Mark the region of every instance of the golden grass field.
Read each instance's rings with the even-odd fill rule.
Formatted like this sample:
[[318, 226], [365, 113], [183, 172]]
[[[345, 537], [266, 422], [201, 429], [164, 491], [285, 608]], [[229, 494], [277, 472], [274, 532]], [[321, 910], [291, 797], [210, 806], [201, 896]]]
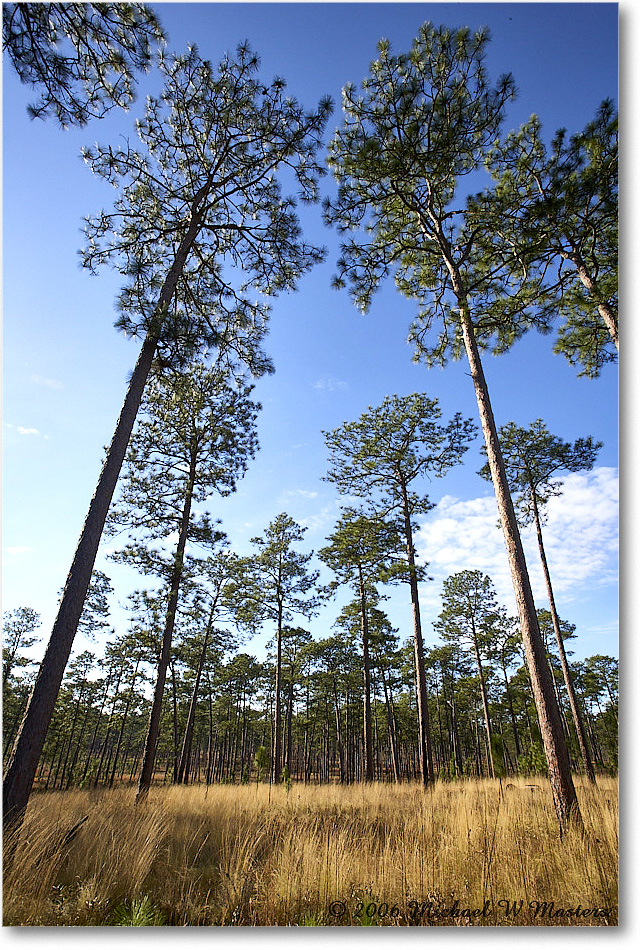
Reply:
[[[4, 875], [4, 925], [129, 926], [184, 925], [281, 926], [375, 925], [402, 926], [614, 926], [618, 920], [618, 784], [616, 778], [600, 777], [594, 790], [580, 776], [575, 780], [587, 834], [571, 833], [560, 842], [550, 789], [545, 778], [503, 781], [473, 780], [438, 784], [426, 793], [416, 785], [292, 786], [290, 790], [262, 785], [153, 788], [145, 805], [134, 807], [134, 789], [40, 793], [33, 795], [19, 839]], [[67, 833], [87, 815], [71, 837]]]

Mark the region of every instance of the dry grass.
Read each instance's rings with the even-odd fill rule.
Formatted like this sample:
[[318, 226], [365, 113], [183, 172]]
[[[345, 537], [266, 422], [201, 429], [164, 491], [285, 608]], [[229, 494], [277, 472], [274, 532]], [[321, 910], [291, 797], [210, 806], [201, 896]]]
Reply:
[[[415, 785], [294, 786], [289, 790], [264, 786], [178, 787], [153, 789], [145, 806], [133, 807], [133, 790], [52, 792], [34, 795], [4, 881], [4, 925], [406, 925], [617, 925], [617, 779], [599, 778], [597, 790], [577, 778], [577, 788], [587, 832], [560, 841], [549, 788], [543, 778], [536, 789], [517, 779], [511, 788], [489, 780], [442, 783], [425, 793]], [[606, 910], [609, 916], [549, 915], [579, 907], [581, 911]], [[545, 910], [535, 914], [530, 902], [552, 902]], [[65, 844], [64, 837], [86, 815], [87, 819]], [[514, 918], [507, 910], [516, 901], [521, 908]]]

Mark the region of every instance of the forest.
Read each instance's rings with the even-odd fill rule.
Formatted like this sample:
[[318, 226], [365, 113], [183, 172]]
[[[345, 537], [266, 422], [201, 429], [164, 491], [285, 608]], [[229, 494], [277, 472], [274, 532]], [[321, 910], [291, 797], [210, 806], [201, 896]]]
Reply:
[[[604, 924], [617, 924], [618, 659], [602, 653], [574, 660], [581, 630], [556, 607], [556, 578], [546, 554], [546, 516], [567, 475], [592, 471], [603, 443], [587, 433], [569, 442], [534, 411], [531, 425], [496, 424], [485, 366], [530, 333], [542, 333], [579, 376], [594, 381], [618, 355], [618, 114], [611, 99], [597, 103], [591, 123], [545, 141], [538, 118], [507, 132], [504, 115], [517, 90], [511, 73], [492, 79], [487, 68], [489, 31], [423, 24], [406, 54], [382, 40], [362, 86], [345, 85], [340, 110], [327, 95], [313, 109], [299, 104], [279, 76], [269, 84], [249, 43], [213, 63], [195, 48], [169, 53], [160, 4], [4, 4], [3, 54], [34, 97], [31, 115], [63, 127], [81, 127], [131, 103], [138, 75], [151, 68], [162, 77], [162, 92], [137, 105], [137, 138], [85, 147], [83, 161], [115, 194], [112, 208], [85, 218], [81, 265], [93, 274], [111, 266], [121, 278], [116, 328], [141, 344], [49, 635], [30, 604], [6, 611], [3, 620], [3, 703], [5, 923], [83, 925]], [[365, 313], [390, 281], [416, 311], [407, 333], [415, 361], [427, 367], [425, 391], [394, 395], [325, 431], [326, 468], [317, 475], [336, 492], [339, 516], [316, 551], [306, 541], [306, 529], [284, 509], [239, 553], [230, 541], [216, 502], [235, 493], [260, 452], [261, 412], [255, 381], [274, 373], [267, 332], [283, 295], [324, 259], [325, 250], [307, 241], [298, 211], [309, 204], [342, 240], [333, 283]], [[488, 573], [463, 564], [440, 584], [440, 611], [429, 616], [420, 592], [433, 578], [417, 551], [420, 526], [437, 504], [437, 484], [477, 451], [479, 480], [493, 489], [515, 600], [503, 604]], [[443, 411], [430, 370], [457, 359], [464, 363], [479, 416]], [[106, 538], [112, 563], [135, 571], [140, 581], [114, 616], [114, 580], [95, 563]], [[534, 531], [547, 601], [537, 604], [521, 539], [525, 529]], [[397, 587], [407, 602], [407, 624], [396, 628], [385, 608]], [[337, 609], [324, 637], [311, 632], [311, 621], [329, 606]], [[252, 638], [268, 630], [266, 655], [253, 655]], [[438, 823], [446, 822], [455, 843], [438, 844]], [[129, 830], [119, 858], [113, 843], [118, 827]], [[518, 886], [530, 910], [510, 912]], [[521, 878], [506, 876], [520, 846]], [[108, 842], [100, 867], [92, 863], [97, 842]], [[369, 827], [372, 858], [359, 854]], [[319, 866], [308, 882], [304, 864]]]

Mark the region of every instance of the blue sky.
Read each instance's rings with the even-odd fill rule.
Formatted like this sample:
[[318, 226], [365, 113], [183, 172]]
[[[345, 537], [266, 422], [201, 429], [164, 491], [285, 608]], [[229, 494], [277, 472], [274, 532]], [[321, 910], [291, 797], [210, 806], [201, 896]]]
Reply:
[[[158, 78], [144, 80], [130, 114], [116, 113], [81, 130], [62, 132], [51, 122], [31, 122], [25, 111], [31, 95], [7, 66], [4, 75], [4, 364], [3, 611], [29, 605], [41, 613], [46, 641], [100, 467], [103, 447], [109, 442], [139, 346], [113, 329], [115, 297], [121, 285], [118, 274], [105, 270], [96, 278], [79, 268], [82, 217], [108, 207], [114, 193], [80, 161], [80, 146], [134, 135], [133, 120], [142, 110], [146, 89], [158, 89]], [[169, 48], [179, 52], [195, 40], [202, 54], [215, 61], [245, 38], [260, 55], [264, 77], [285, 76], [291, 93], [308, 106], [329, 93], [336, 102], [328, 133], [340, 123], [341, 87], [365, 77], [380, 37], [388, 37], [397, 52], [408, 49], [422, 21], [490, 28], [492, 37], [487, 64], [491, 77], [511, 71], [520, 94], [508, 112], [506, 128], [514, 128], [537, 112], [548, 140], [560, 126], [579, 131], [592, 117], [602, 98], [618, 98], [618, 13], [616, 4], [207, 3], [155, 4], [169, 36]], [[406, 336], [414, 306], [387, 286], [377, 295], [369, 315], [361, 316], [346, 293], [331, 290], [339, 239], [322, 222], [319, 207], [301, 213], [306, 237], [328, 247], [327, 260], [301, 281], [298, 293], [275, 300], [267, 349], [276, 364], [276, 374], [258, 382], [254, 395], [264, 405], [258, 421], [261, 450], [232, 498], [213, 498], [209, 506], [239, 553], [250, 553], [249, 541], [283, 510], [307, 528], [304, 549], [320, 549], [339, 515], [340, 499], [324, 478], [327, 462], [322, 430], [329, 430], [379, 404], [386, 395], [422, 391], [439, 398], [445, 420], [458, 411], [479, 421], [466, 363], [430, 370], [413, 364]], [[590, 434], [604, 443], [595, 471], [567, 478], [562, 496], [550, 503], [545, 536], [560, 615], [577, 626], [576, 657], [617, 652], [618, 593], [617, 576], [618, 384], [616, 367], [607, 367], [598, 381], [582, 380], [552, 349], [552, 339], [533, 336], [523, 339], [508, 355], [484, 360], [498, 425], [512, 420], [525, 427], [540, 416], [552, 432], [570, 441]], [[489, 574], [510, 614], [514, 605], [492, 489], [476, 475], [481, 463], [479, 438], [457, 470], [426, 487], [436, 508], [422, 519], [416, 546], [435, 580], [421, 588], [425, 640], [433, 644], [432, 623], [440, 609], [441, 581], [454, 571], [477, 567]], [[111, 576], [116, 590], [112, 623], [122, 633], [128, 617], [119, 604], [144, 580], [104, 559], [114, 541], [105, 541], [97, 565]], [[408, 589], [395, 588], [384, 607], [404, 638], [412, 634]], [[526, 532], [525, 543], [537, 605], [546, 606], [536, 543]], [[315, 636], [328, 636], [343, 601], [338, 599], [308, 625]], [[267, 629], [243, 648], [262, 657]], [[332, 193], [332, 180], [325, 178], [322, 191]]]

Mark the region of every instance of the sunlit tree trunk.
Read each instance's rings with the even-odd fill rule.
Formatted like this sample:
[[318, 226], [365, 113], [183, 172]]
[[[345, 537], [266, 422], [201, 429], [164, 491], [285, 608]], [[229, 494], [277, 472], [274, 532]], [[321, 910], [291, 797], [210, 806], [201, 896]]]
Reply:
[[197, 668], [194, 686], [190, 703], [186, 728], [182, 746], [178, 771], [177, 782], [188, 784], [188, 771], [187, 764], [191, 753], [195, 715], [201, 676], [205, 660], [208, 642], [211, 632], [214, 608], [212, 608], [204, 637]]
[[451, 271], [455, 293], [459, 302], [462, 334], [472, 376], [500, 518], [516, 600], [525, 653], [547, 761], [553, 798], [561, 832], [565, 832], [571, 824], [583, 826], [573, 782], [570, 763], [544, 645], [539, 628], [526, 562], [507, 480], [490, 400], [472, 322], [469, 314], [464, 291], [454, 267]]
[[151, 784], [160, 725], [162, 703], [167, 670], [169, 664], [180, 586], [182, 578], [185, 548], [188, 535], [193, 494], [196, 475], [194, 458], [192, 461], [185, 496], [178, 541], [170, 583], [170, 589], [165, 623], [157, 671], [157, 676], [151, 710], [145, 749], [135, 803], [140, 804], [146, 797]]
[[551, 618], [570, 706], [581, 755], [585, 772], [590, 782], [594, 784], [596, 780], [577, 699], [567, 658], [558, 616], [554, 599], [553, 590], [544, 547], [538, 506], [535, 492], [532, 488], [531, 497], [539, 549], [549, 603]]
[[[10, 761], [3, 780], [3, 827], [20, 820], [26, 808], [37, 766], [84, 605], [102, 533], [159, 341], [159, 332], [150, 330], [141, 349], [118, 421], [85, 522], [62, 596], [56, 620], [12, 752]], [[201, 226], [201, 215], [197, 212], [184, 236], [160, 294], [157, 309], [161, 315], [167, 310], [191, 248]]]
[[409, 506], [405, 484], [402, 479], [400, 486], [402, 498], [404, 525], [413, 617], [415, 671], [418, 714], [419, 748], [419, 761], [421, 781], [424, 786], [434, 783], [434, 776], [428, 718], [427, 693], [424, 653], [424, 646], [422, 634], [414, 548]]

